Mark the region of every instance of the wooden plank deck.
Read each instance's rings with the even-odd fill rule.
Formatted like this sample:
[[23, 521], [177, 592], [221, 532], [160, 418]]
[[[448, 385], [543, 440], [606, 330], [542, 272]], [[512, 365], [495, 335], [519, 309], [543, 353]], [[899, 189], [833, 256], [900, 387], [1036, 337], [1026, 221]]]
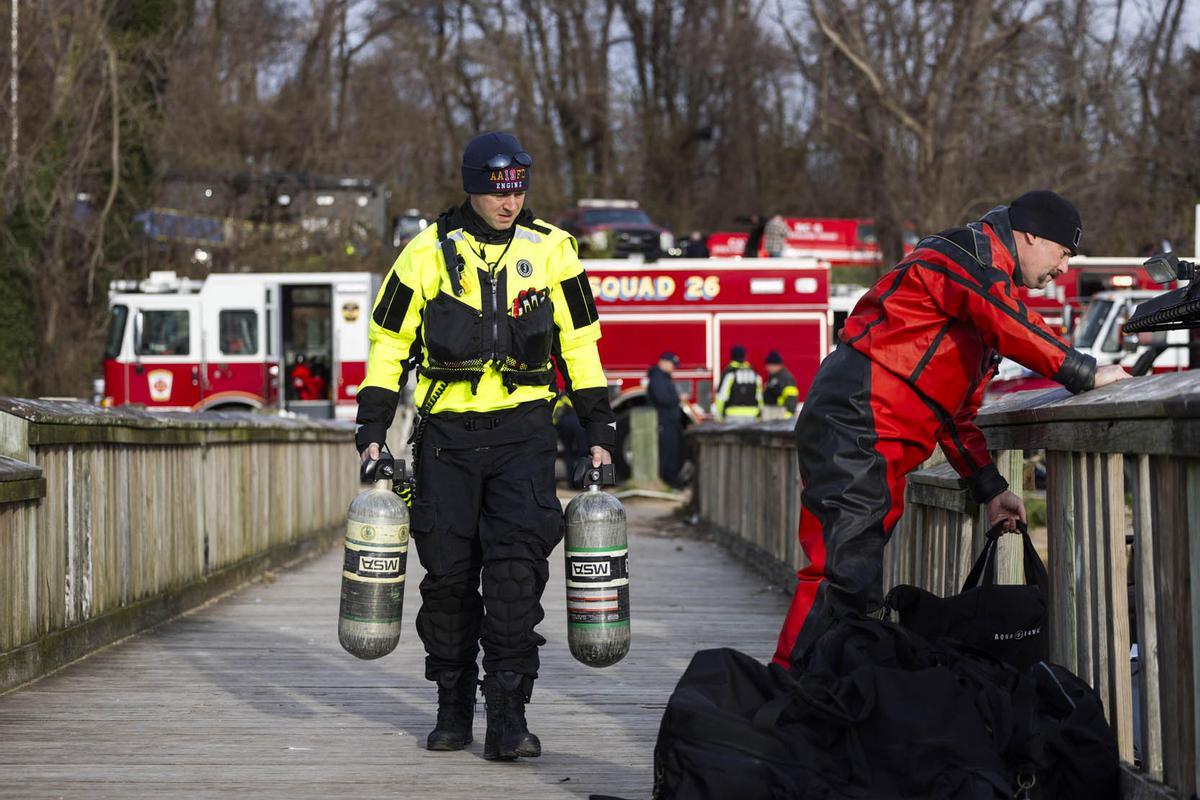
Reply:
[[336, 640], [340, 549], [277, 575], [273, 583], [256, 583], [184, 617], [113, 646], [44, 679], [0, 697], [0, 797], [7, 798], [325, 797], [472, 798], [587, 798], [591, 792], [646, 799], [652, 784], [652, 749], [664, 703], [695, 649], [730, 645], [762, 659], [769, 658], [789, 599], [714, 544], [686, 539], [686, 528], [668, 517], [672, 504], [638, 499], [629, 503], [634, 646], [622, 664], [593, 671], [573, 661], [566, 647], [561, 547], [551, 558], [552, 576], [546, 591], [542, 675], [528, 711], [531, 729], [541, 737], [546, 756], [498, 764], [482, 760], [483, 704], [478, 702], [474, 745], [461, 753], [429, 753], [422, 747], [435, 716], [435, 689], [423, 679], [423, 654], [414, 626], [421, 572], [414, 553], [411, 559], [404, 634], [396, 652], [376, 662], [360, 662], [342, 651]]

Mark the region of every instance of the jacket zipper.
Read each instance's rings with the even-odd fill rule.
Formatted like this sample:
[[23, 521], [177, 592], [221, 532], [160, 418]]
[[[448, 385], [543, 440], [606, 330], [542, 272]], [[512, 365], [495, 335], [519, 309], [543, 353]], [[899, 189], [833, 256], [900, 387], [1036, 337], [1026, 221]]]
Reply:
[[492, 363], [495, 364], [497, 357], [498, 325], [497, 282], [494, 266], [490, 271], [490, 277], [492, 321], [492, 330], [493, 334], [492, 347]]

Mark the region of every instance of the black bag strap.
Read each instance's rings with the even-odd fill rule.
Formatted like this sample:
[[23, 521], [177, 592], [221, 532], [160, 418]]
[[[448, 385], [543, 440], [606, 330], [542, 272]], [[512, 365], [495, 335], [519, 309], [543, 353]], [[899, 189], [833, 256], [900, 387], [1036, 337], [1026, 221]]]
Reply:
[[[1000, 521], [987, 531], [985, 545], [962, 586], [961, 592], [981, 586], [996, 586], [996, 557], [999, 537], [1006, 533], [1003, 528], [1004, 522]], [[1017, 530], [1023, 538], [1023, 555], [1026, 585], [1038, 586], [1045, 593], [1048, 589], [1048, 576], [1045, 566], [1036, 550], [1028, 533], [1028, 527], [1025, 522], [1017, 521]]]
[[769, 734], [777, 724], [779, 718], [789, 705], [796, 699], [793, 694], [789, 693], [775, 697], [761, 706], [753, 716], [751, 725], [756, 730]]
[[454, 295], [459, 297], [465, 292], [462, 286], [460, 274], [466, 262], [458, 253], [454, 242], [449, 239], [449, 218], [455, 209], [451, 208], [437, 218], [436, 225], [436, 235], [448, 273]]

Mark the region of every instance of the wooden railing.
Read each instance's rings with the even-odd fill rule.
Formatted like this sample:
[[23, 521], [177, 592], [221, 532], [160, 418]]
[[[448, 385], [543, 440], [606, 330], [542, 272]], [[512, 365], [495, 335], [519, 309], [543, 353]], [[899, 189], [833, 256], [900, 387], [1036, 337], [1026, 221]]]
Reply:
[[[1051, 657], [1093, 684], [1103, 700], [1124, 761], [1123, 796], [1190, 797], [1197, 787], [1197, 725], [1200, 720], [1200, 384], [1200, 372], [1145, 377], [1073, 397], [1063, 390], [1022, 393], [985, 407], [978, 419], [1001, 471], [1015, 489], [1021, 488], [1025, 452], [1045, 451]], [[771, 574], [781, 578], [805, 562], [796, 545], [799, 485], [790, 426], [768, 423], [752, 426], [703, 426], [692, 433], [698, 463], [696, 498], [699, 514], [760, 563], [768, 560]], [[885, 553], [884, 584], [913, 583], [943, 594], [956, 592], [981, 545], [982, 527], [978, 510], [945, 464], [910, 474], [904, 514]], [[1021, 564], [1015, 536], [1001, 539], [1000, 579], [1020, 580]], [[1132, 644], [1137, 643], [1136, 675], [1130, 657]]]
[[244, 414], [165, 415], [131, 410], [104, 410], [82, 404], [0, 398], [0, 639], [0, 691], [30, 679], [110, 641], [171, 616], [335, 536], [357, 487], [352, 428], [348, 424]]

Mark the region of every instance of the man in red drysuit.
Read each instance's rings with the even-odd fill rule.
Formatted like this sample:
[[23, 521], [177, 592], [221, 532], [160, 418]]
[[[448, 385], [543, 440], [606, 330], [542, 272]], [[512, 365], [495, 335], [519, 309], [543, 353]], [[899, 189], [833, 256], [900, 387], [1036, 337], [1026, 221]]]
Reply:
[[1119, 365], [1097, 368], [1095, 360], [1063, 343], [1018, 297], [1017, 285], [1039, 289], [1068, 269], [1068, 257], [1077, 253], [1081, 231], [1080, 214], [1070, 202], [1050, 190], [1030, 191], [968, 225], [927, 237], [859, 301], [840, 334], [841, 344], [822, 363], [795, 425], [802, 489], [799, 540], [811, 564], [798, 572], [799, 584], [778, 641], [774, 661], [784, 667], [800, 667], [806, 648], [846, 611], [870, 612], [882, 603], [882, 550], [902, 511], [906, 477], [940, 444], [952, 466], [966, 479], [973, 499], [984, 506], [991, 525], [1003, 520], [1009, 529], [1025, 517], [1025, 508], [991, 461], [984, 436], [974, 422], [988, 381], [1002, 357], [1010, 358], [1077, 393], [1130, 377]]

